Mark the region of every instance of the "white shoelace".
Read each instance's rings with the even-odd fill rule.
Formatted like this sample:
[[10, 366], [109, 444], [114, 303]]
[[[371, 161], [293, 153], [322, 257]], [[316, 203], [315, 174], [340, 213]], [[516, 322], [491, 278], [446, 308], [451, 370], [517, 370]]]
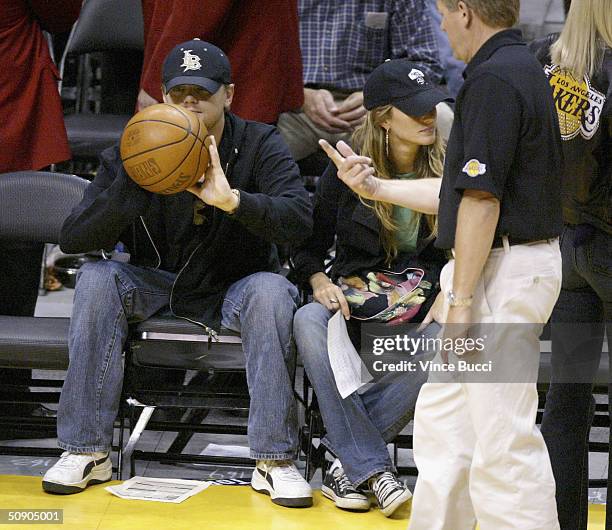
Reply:
[[392, 473], [388, 472], [384, 472], [376, 481], [373, 488], [376, 495], [379, 500], [380, 498], [383, 504], [384, 504], [390, 494], [399, 489], [404, 489], [400, 482], [394, 477]]
[[347, 476], [341, 468], [337, 468], [333, 474], [338, 483], [339, 489], [342, 494], [349, 492], [356, 492], [357, 490], [350, 481]]

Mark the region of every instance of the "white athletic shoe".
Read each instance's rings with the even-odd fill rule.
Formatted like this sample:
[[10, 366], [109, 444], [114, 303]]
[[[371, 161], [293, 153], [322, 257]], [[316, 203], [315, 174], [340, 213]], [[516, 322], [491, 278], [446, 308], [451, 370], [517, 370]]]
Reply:
[[390, 517], [400, 506], [411, 498], [412, 494], [403, 483], [402, 484], [392, 472], [384, 472], [369, 480], [370, 487], [376, 498], [381, 511], [386, 517]]
[[42, 484], [43, 490], [49, 493], [64, 494], [72, 494], [81, 492], [91, 484], [98, 484], [110, 481], [112, 474], [112, 463], [108, 452], [101, 452], [78, 454], [65, 451], [57, 463], [45, 473]]
[[270, 495], [272, 502], [279, 505], [287, 507], [310, 507], [313, 503], [312, 490], [310, 486], [299, 472], [292, 461], [285, 461], [259, 460], [253, 473], [251, 483], [252, 488], [259, 493]]

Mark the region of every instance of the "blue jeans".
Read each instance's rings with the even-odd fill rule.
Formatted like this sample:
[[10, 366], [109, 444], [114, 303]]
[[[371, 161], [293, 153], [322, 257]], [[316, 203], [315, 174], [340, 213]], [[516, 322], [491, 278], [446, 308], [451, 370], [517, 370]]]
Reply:
[[[612, 337], [612, 237], [600, 231], [595, 231], [591, 239], [581, 246], [574, 248], [575, 231], [574, 227], [566, 226], [561, 238], [561, 248], [563, 264], [563, 279], [561, 293], [552, 315], [552, 379], [546, 402], [541, 428], [550, 456], [556, 484], [556, 499], [561, 530], [586, 530], [588, 513], [588, 439], [594, 412], [594, 400], [592, 394], [592, 384], [599, 366], [604, 335], [607, 329], [609, 345]], [[612, 485], [608, 483], [608, 506], [612, 502]], [[612, 513], [608, 507], [608, 521], [612, 521]]]
[[[327, 329], [332, 313], [316, 301], [300, 308], [294, 317], [294, 334], [298, 351], [318, 400], [326, 431], [322, 443], [340, 460], [347, 475], [353, 484], [358, 485], [380, 472], [394, 470], [386, 444], [391, 442], [412, 418], [419, 390], [428, 377], [426, 372], [396, 372], [387, 374], [361, 394], [355, 392], [343, 400], [337, 389], [327, 350]], [[435, 324], [425, 329], [424, 336], [434, 336], [440, 328]]]
[[[172, 273], [110, 261], [83, 264], [78, 277], [70, 328], [69, 345], [70, 362], [58, 409], [58, 445], [62, 448], [77, 453], [109, 450], [112, 442], [113, 426], [118, 410], [123, 379], [123, 348], [128, 332], [128, 324], [145, 320], [168, 306], [170, 291], [175, 277]], [[293, 316], [299, 300], [297, 289], [281, 275], [259, 271], [232, 284], [228, 290], [222, 308], [222, 325], [241, 333], [246, 362], [247, 379], [251, 400], [248, 430], [251, 457], [258, 459], [288, 459], [296, 457], [298, 446], [297, 412], [291, 376], [295, 360], [291, 334]]]

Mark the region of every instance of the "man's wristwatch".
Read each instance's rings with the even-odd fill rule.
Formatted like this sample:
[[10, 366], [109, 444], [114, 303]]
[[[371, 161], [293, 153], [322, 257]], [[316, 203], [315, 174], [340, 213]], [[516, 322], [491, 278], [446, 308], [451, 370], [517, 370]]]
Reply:
[[237, 203], [235, 208], [229, 212], [226, 213], [229, 215], [234, 215], [240, 205], [240, 191], [237, 189], [231, 189], [231, 191], [237, 198]]
[[454, 290], [449, 290], [447, 294], [447, 298], [450, 307], [470, 307], [472, 304], [473, 296], [466, 297], [462, 298], [458, 298], [453, 291]]

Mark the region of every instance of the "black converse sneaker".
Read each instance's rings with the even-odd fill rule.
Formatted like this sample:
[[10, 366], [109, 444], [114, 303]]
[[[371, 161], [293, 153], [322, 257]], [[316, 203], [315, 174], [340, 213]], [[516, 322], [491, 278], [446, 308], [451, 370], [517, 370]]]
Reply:
[[112, 473], [112, 464], [108, 452], [78, 454], [65, 451], [61, 456], [58, 462], [45, 473], [42, 484], [43, 490], [50, 493], [63, 494], [72, 494], [81, 492], [91, 484], [99, 484], [110, 480]]
[[292, 461], [258, 460], [252, 476], [251, 485], [255, 491], [269, 495], [273, 503], [287, 507], [310, 507], [313, 503], [312, 491], [310, 486], [299, 472]]
[[340, 461], [336, 459], [331, 466], [325, 475], [321, 488], [322, 495], [335, 502], [335, 505], [339, 508], [356, 511], [368, 511], [370, 507], [369, 497], [355, 488], [346, 475], [341, 465]]
[[386, 517], [390, 517], [402, 504], [409, 500], [412, 496], [411, 492], [407, 489], [405, 485], [400, 482], [393, 473], [386, 471], [370, 479], [369, 482], [370, 487], [377, 500], [380, 510]]

